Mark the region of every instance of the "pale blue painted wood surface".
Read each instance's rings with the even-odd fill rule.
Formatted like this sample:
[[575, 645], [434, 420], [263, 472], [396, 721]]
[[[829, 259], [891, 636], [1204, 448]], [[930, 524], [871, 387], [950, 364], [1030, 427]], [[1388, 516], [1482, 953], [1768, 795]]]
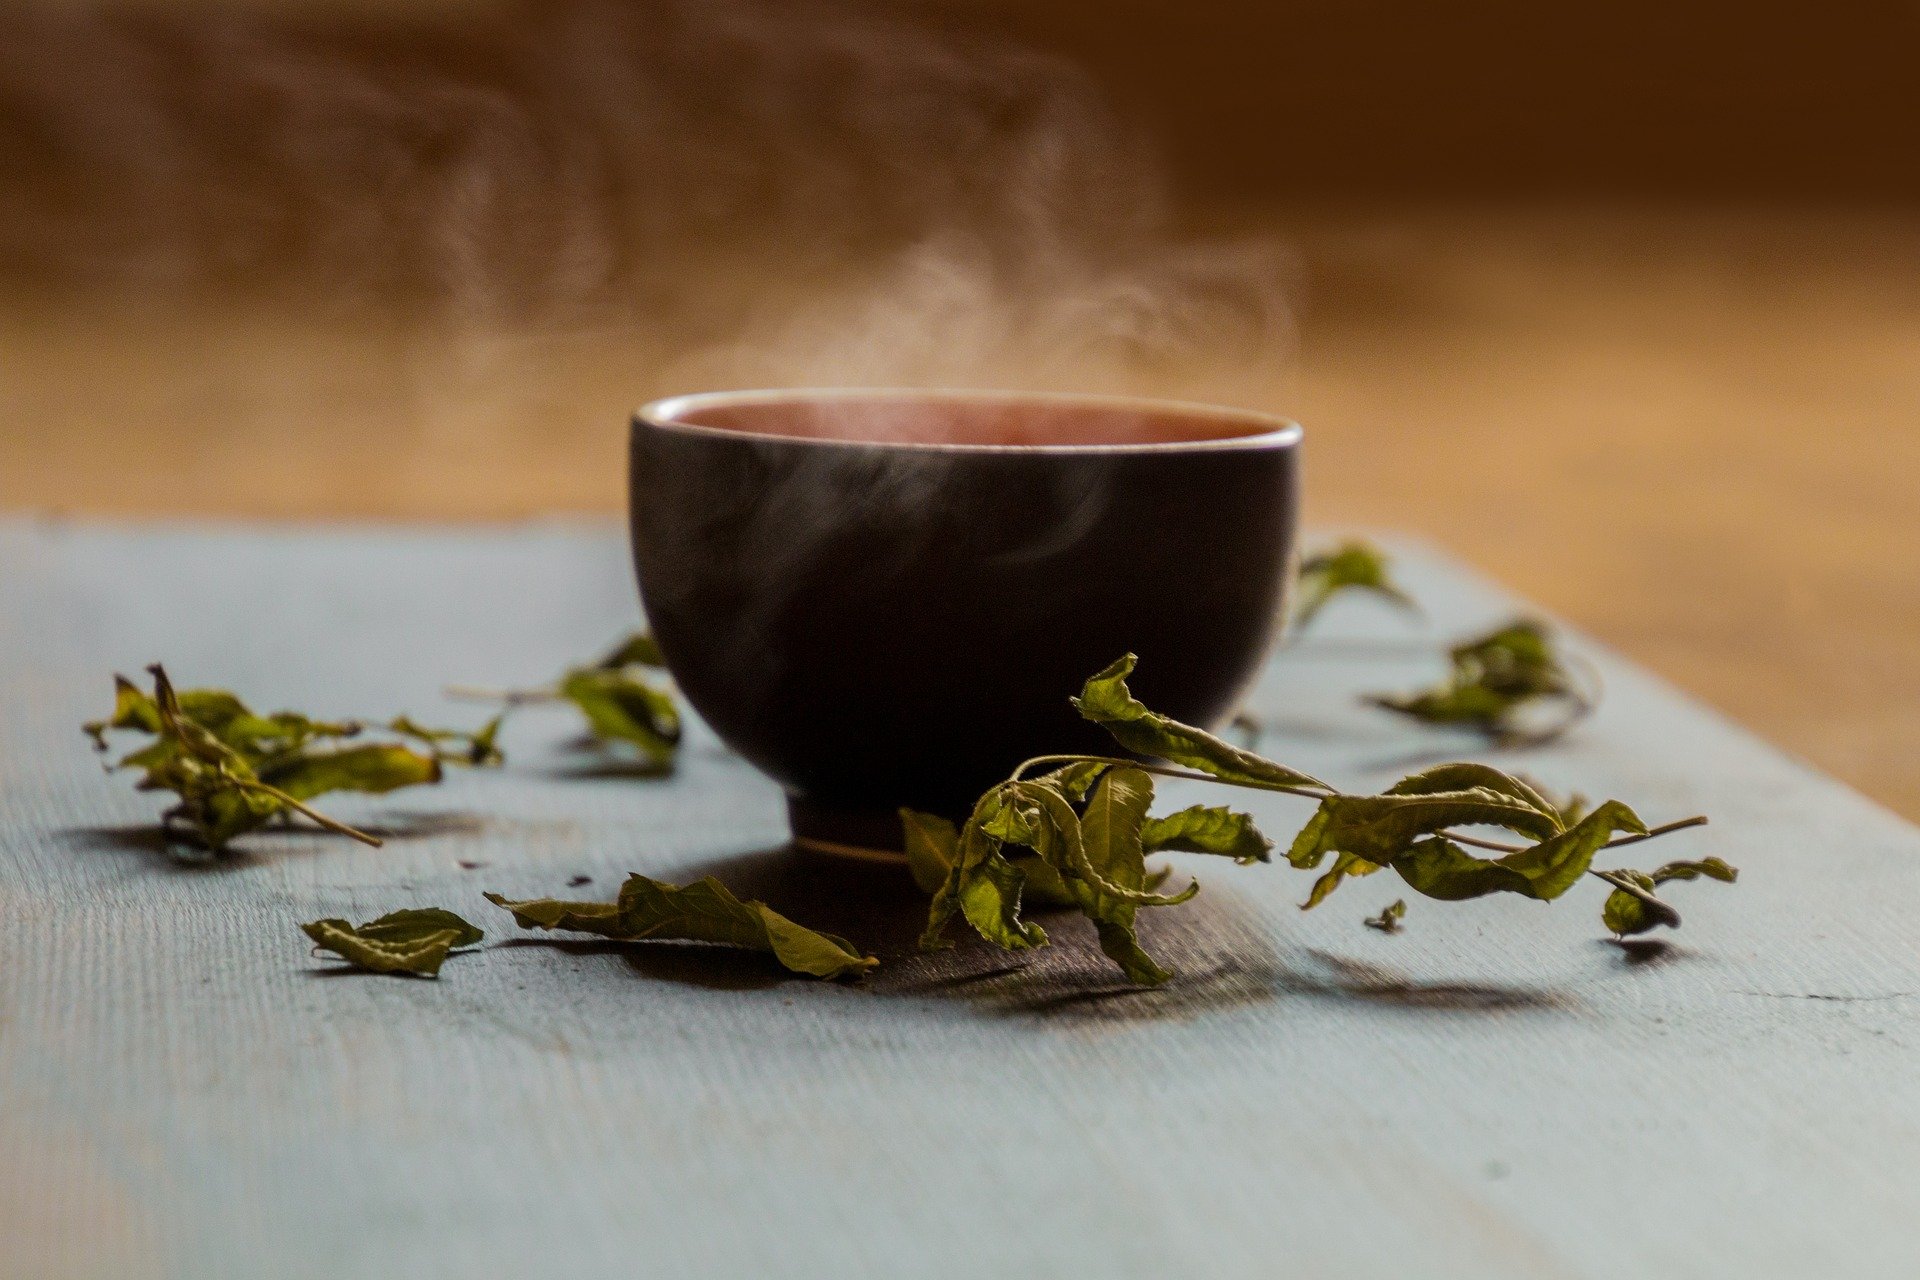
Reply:
[[[162, 657], [182, 682], [227, 684], [257, 703], [332, 712], [478, 718], [438, 698], [442, 682], [537, 683], [637, 621], [624, 548], [611, 527], [554, 525], [483, 531], [66, 527], [10, 523], [0, 538], [0, 1274], [153, 1276], [488, 1275], [1319, 1277], [1913, 1276], [1920, 1273], [1919, 832], [1601, 652], [1610, 695], [1598, 717], [1560, 747], [1502, 759], [1556, 786], [1627, 799], [1654, 821], [1706, 810], [1716, 822], [1647, 856], [1722, 855], [1744, 868], [1741, 885], [1676, 888], [1688, 924], [1664, 948], [1630, 954], [1600, 940], [1597, 882], [1558, 903], [1413, 904], [1405, 934], [1386, 938], [1359, 922], [1403, 890], [1382, 875], [1302, 916], [1307, 877], [1281, 868], [1202, 868], [1201, 899], [1149, 922], [1149, 940], [1186, 975], [1161, 993], [1120, 993], [1076, 926], [1022, 968], [977, 948], [929, 960], [905, 954], [912, 906], [838, 907], [784, 854], [778, 795], [696, 728], [681, 774], [664, 783], [600, 777], [564, 749], [566, 715], [531, 711], [508, 730], [509, 769], [334, 809], [401, 834], [377, 851], [323, 836], [267, 834], [230, 868], [176, 866], [142, 835], [159, 803], [102, 774], [75, 726], [107, 707], [109, 675]], [[451, 960], [438, 983], [331, 974], [308, 954], [296, 921], [439, 904], [470, 914], [498, 943], [518, 935], [480, 892], [609, 894], [629, 868], [676, 878], [710, 870], [862, 935], [889, 963], [864, 987], [785, 981], [755, 960], [675, 951], [508, 944]], [[1274, 722], [1262, 749], [1356, 788], [1471, 748], [1355, 706], [1352, 694], [1425, 682], [1440, 639], [1501, 618], [1517, 603], [1454, 565], [1416, 550], [1406, 566], [1426, 624], [1352, 603], [1276, 664], [1252, 704]], [[1280, 833], [1305, 810], [1284, 797], [1242, 798]]]

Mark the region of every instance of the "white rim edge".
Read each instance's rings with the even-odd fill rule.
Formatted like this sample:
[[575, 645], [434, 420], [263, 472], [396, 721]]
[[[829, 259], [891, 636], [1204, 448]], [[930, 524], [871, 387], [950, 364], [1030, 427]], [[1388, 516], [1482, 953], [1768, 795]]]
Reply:
[[[713, 437], [817, 447], [848, 447], [970, 453], [1141, 453], [1213, 451], [1297, 446], [1304, 434], [1299, 423], [1265, 412], [1203, 403], [1145, 397], [1062, 392], [999, 391], [955, 388], [813, 388], [809, 387], [689, 393], [661, 398], [642, 405], [633, 414], [634, 426]], [[1244, 423], [1267, 424], [1269, 429], [1254, 434], [1200, 440], [1144, 443], [1011, 445], [907, 441], [827, 439], [754, 432], [680, 421], [678, 415], [706, 408], [793, 401], [874, 400], [915, 396], [949, 402], [981, 401], [1034, 402], [1166, 412]]]

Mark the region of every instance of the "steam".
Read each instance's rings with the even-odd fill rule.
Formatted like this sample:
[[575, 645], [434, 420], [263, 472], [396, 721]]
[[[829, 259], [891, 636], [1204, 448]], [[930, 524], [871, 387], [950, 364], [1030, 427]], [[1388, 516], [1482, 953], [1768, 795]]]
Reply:
[[0, 275], [52, 288], [290, 291], [336, 308], [403, 313], [424, 328], [422, 359], [481, 378], [540, 343], [574, 338], [631, 369], [631, 396], [745, 385], [980, 385], [1160, 393], [1255, 404], [1271, 403], [1291, 351], [1286, 255], [1268, 243], [1182, 235], [1159, 169], [1074, 68], [1040, 54], [938, 29], [925, 19], [771, 0], [574, 1], [509, 7], [443, 26], [376, 30], [249, 14], [25, 8], [0, 53]]

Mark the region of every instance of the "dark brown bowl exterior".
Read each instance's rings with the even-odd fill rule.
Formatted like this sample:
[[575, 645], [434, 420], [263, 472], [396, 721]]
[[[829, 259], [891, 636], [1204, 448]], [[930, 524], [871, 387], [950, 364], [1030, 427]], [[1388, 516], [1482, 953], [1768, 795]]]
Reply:
[[890, 814], [901, 805], [957, 816], [1023, 758], [1047, 752], [1112, 752], [1112, 740], [1077, 717], [1067, 701], [1088, 676], [1128, 651], [1141, 656], [1133, 687], [1146, 703], [1190, 723], [1214, 724], [1234, 707], [1275, 640], [1294, 552], [1298, 502], [1298, 433], [1227, 445], [1049, 449], [916, 446], [791, 439], [651, 422], [642, 413], [631, 432], [631, 545], [647, 616], [681, 691], [728, 745], [786, 787], [799, 813]]

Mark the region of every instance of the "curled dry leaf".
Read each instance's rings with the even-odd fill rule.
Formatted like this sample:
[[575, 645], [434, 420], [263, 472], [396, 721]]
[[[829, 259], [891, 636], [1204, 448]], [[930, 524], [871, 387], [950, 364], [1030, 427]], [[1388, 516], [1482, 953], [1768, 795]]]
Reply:
[[1375, 596], [1410, 612], [1419, 612], [1416, 602], [1392, 580], [1389, 559], [1379, 548], [1362, 540], [1350, 540], [1337, 546], [1305, 557], [1300, 566], [1296, 596], [1291, 617], [1291, 627], [1295, 630], [1305, 627], [1332, 599], [1344, 593], [1360, 593]]
[[801, 926], [760, 901], [741, 901], [712, 875], [683, 888], [636, 873], [629, 876], [614, 903], [578, 902], [548, 899], [513, 901], [489, 892], [486, 898], [512, 913], [522, 927], [591, 933], [622, 941], [675, 940], [723, 944], [766, 953], [793, 972], [824, 978], [858, 977], [879, 963], [843, 938]]
[[[1536, 745], [1554, 739], [1592, 711], [1595, 704], [1592, 678], [1580, 679], [1561, 655], [1549, 630], [1537, 620], [1520, 619], [1450, 649], [1448, 678], [1431, 689], [1407, 695], [1368, 695], [1364, 701], [1424, 723], [1473, 729], [1500, 745]], [[1549, 718], [1543, 723], [1533, 718], [1540, 707], [1549, 708]]]
[[399, 910], [358, 926], [333, 917], [300, 925], [317, 949], [331, 951], [358, 969], [383, 973], [404, 973], [436, 978], [450, 951], [475, 945], [484, 939], [484, 933], [455, 913], [437, 908]]

